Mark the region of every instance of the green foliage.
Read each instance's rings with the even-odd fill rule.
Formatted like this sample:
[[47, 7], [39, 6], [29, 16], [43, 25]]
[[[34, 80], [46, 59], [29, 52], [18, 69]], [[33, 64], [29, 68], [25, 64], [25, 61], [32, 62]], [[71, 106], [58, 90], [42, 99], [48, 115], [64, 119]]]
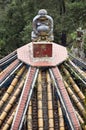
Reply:
[[86, 1], [85, 3], [81, 2], [75, 2], [73, 3], [68, 5], [69, 11], [69, 16], [72, 20], [76, 29], [77, 28], [80, 26], [82, 26], [82, 28], [85, 28], [86, 26], [86, 21], [85, 23], [86, 19]]
[[77, 35], [76, 32], [72, 32], [70, 35], [73, 40], [76, 40]]
[[[47, 9], [48, 13], [48, 14], [52, 16], [54, 20], [54, 32], [55, 42], [60, 43], [61, 33], [64, 29], [67, 32], [68, 36], [72, 37], [71, 36], [70, 34], [72, 34], [80, 25], [83, 29], [84, 28], [86, 27], [86, 4], [85, 0], [84, 1], [82, 0], [72, 1], [66, 0], [68, 1], [60, 0], [46, 0], [48, 1], [44, 0], [42, 1], [40, 0], [0, 0], [0, 57], [1, 57], [7, 54], [26, 43], [31, 41], [32, 22], [32, 21], [34, 17], [37, 13], [39, 9], [43, 8]], [[73, 36], [72, 36], [73, 38], [75, 37]]]
[[21, 33], [21, 38], [24, 44], [25, 43], [31, 42], [31, 35], [32, 27], [32, 23], [30, 22], [31, 23], [27, 24]]
[[86, 36], [85, 34], [84, 43], [84, 51], [86, 57]]
[[5, 51], [6, 53], [5, 49], [5, 46], [6, 44], [4, 40], [0, 39], [0, 56], [2, 59], [2, 55], [6, 55]]

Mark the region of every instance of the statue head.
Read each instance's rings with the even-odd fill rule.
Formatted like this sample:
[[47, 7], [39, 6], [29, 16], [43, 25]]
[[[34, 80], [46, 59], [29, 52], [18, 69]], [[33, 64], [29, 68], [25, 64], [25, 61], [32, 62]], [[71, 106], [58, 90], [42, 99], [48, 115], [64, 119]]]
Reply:
[[38, 11], [38, 15], [47, 15], [47, 11], [44, 9], [42, 9]]

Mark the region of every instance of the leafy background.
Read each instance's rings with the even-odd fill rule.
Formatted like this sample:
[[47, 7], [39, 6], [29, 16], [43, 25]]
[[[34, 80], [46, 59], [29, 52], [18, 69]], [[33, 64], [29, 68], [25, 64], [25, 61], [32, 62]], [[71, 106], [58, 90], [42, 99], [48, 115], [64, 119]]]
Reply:
[[[54, 42], [61, 44], [61, 39], [60, 41], [61, 33], [64, 29], [65, 30], [67, 34], [67, 45], [69, 46], [72, 44], [74, 36], [75, 36], [75, 32], [78, 27], [82, 27], [82, 29], [86, 29], [86, 0], [47, 0], [40, 1], [42, 0], [0, 0], [0, 58], [8, 54], [14, 50], [25, 44], [26, 44], [31, 41], [32, 22], [34, 16], [37, 15], [38, 10], [44, 8], [47, 10], [49, 15], [53, 17], [54, 21], [54, 38], [55, 36]], [[84, 48], [86, 48], [86, 42], [85, 40]]]

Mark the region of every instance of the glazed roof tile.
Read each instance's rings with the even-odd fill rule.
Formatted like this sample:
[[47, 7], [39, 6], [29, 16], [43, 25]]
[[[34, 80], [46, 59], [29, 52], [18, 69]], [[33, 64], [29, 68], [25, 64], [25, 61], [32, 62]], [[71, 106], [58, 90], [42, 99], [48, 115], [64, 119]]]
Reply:
[[[86, 70], [82, 67], [84, 66], [78, 66], [73, 62], [74, 58], [67, 60], [59, 65], [58, 64], [58, 69], [61, 76], [61, 79], [58, 80], [54, 82], [50, 73], [51, 68], [50, 67], [44, 68], [39, 68], [38, 73], [33, 75], [34, 79], [33, 81], [33, 77], [31, 82], [30, 78], [27, 84], [27, 78], [30, 72], [30, 65], [27, 65], [17, 58], [17, 52], [15, 51], [12, 53], [0, 60], [1, 71], [0, 76], [0, 83], [2, 84], [0, 88], [0, 129], [3, 130], [15, 129], [15, 130], [19, 129], [26, 130], [30, 129], [35, 130], [40, 130], [38, 129], [46, 130], [50, 129], [55, 130], [59, 130], [62, 128], [66, 130], [69, 130], [71, 126], [72, 121], [76, 119], [73, 115], [69, 116], [70, 120], [70, 123], [66, 113], [66, 109], [65, 109], [63, 104], [62, 101], [64, 102], [68, 112], [70, 112], [69, 115], [72, 114], [72, 108], [70, 109], [71, 106], [68, 106], [69, 99], [70, 101], [72, 106], [76, 117], [80, 126], [83, 130], [86, 129], [86, 100], [85, 102], [86, 94]], [[28, 85], [30, 85], [29, 90], [25, 90], [26, 95], [23, 95], [24, 89]], [[55, 82], [57, 83], [58, 91], [55, 86]], [[76, 129], [78, 130], [77, 123], [75, 123], [76, 125]], [[7, 78], [9, 79], [9, 83], [8, 85], [8, 80], [4, 80]], [[67, 94], [67, 96], [64, 95], [65, 91]], [[24, 113], [22, 116], [22, 108]], [[17, 117], [21, 114], [21, 118]], [[60, 97], [60, 94], [62, 94], [62, 97]], [[18, 114], [18, 111], [20, 111], [20, 114]], [[1, 83], [4, 81], [4, 84]], [[32, 94], [29, 93], [32, 91]], [[34, 86], [33, 88], [32, 90], [32, 86]], [[59, 88], [58, 86], [60, 86], [60, 90]], [[28, 98], [26, 98], [27, 96], [28, 94]], [[33, 74], [32, 71], [31, 74]], [[28, 77], [31, 78], [31, 76]], [[20, 104], [22, 103], [23, 105]], [[20, 105], [21, 107], [18, 106]]]

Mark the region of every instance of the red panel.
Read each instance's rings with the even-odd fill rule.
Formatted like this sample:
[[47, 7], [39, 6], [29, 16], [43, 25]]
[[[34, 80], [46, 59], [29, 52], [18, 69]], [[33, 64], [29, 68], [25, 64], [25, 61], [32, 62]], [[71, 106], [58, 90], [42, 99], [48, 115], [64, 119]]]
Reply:
[[43, 57], [52, 57], [52, 44], [42, 44], [38, 43], [40, 44], [33, 44], [33, 57], [37, 58], [38, 56], [38, 58]]
[[[31, 43], [28, 44], [18, 49], [17, 49], [17, 55], [19, 60], [23, 61], [25, 63], [32, 66], [41, 66], [41, 67], [44, 67], [44, 66], [55, 66], [63, 62], [64, 61], [68, 58], [67, 51], [65, 47], [62, 46], [55, 43], [49, 43], [49, 42], [34, 42], [34, 43], [31, 42]], [[38, 50], [40, 52], [39, 49], [37, 49], [37, 50], [33, 49], [33, 44], [37, 44], [38, 45], [38, 48], [39, 48], [40, 45], [43, 44], [43, 45], [46, 44], [47, 45], [47, 49], [46, 52], [48, 53], [48, 58], [47, 57], [42, 57], [45, 56], [45, 53], [43, 49], [43, 53], [42, 54], [44, 54], [44, 55], [42, 55], [40, 54], [41, 56], [40, 57], [37, 57], [37, 59], [36, 59], [36, 54], [34, 54], [35, 57], [33, 57], [33, 53], [32, 54], [33, 50], [35, 50], [35, 53], [36, 53], [36, 51]], [[49, 52], [52, 52], [49, 54]], [[50, 45], [51, 47], [49, 47]], [[52, 49], [50, 49], [50, 48], [52, 48]], [[51, 57], [49, 57], [50, 55]], [[52, 45], [49, 44], [52, 44]], [[50, 51], [50, 50], [52, 50]], [[53, 54], [51, 55], [51, 54]], [[47, 44], [48, 44], [48, 45]], [[49, 47], [49, 48], [48, 47]], [[50, 50], [49, 50], [50, 49]], [[38, 55], [38, 54], [37, 54]], [[36, 60], [35, 59], [36, 59]]]

